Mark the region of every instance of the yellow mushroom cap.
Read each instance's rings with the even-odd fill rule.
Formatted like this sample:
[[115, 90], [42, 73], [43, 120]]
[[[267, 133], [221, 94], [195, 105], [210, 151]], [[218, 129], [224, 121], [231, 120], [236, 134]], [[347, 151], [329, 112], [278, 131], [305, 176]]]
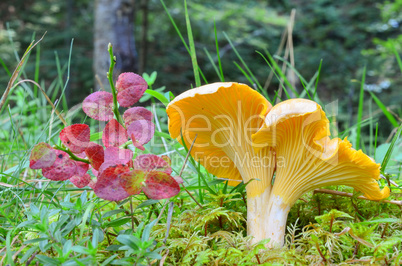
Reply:
[[270, 184], [275, 163], [273, 153], [269, 148], [261, 149], [258, 154], [253, 151], [251, 136], [263, 125], [264, 119], [272, 106], [261, 94], [244, 84], [228, 82], [229, 83], [214, 83], [189, 90], [177, 96], [167, 107], [167, 112], [169, 119], [168, 127], [171, 137], [181, 142], [181, 133], [188, 148], [197, 135], [191, 154], [198, 161], [211, 173], [219, 177], [231, 180], [242, 180], [247, 183], [251, 178], [266, 179], [262, 176], [270, 176], [258, 186], [265, 187]]
[[380, 190], [377, 181], [380, 176], [380, 165], [375, 162], [361, 151], [357, 151], [351, 147], [351, 143], [347, 139], [343, 140], [337, 138], [329, 139], [329, 123], [320, 105], [312, 101], [303, 99], [291, 99], [275, 105], [267, 115], [263, 126], [257, 133], [253, 134], [252, 139], [256, 150], [266, 147], [275, 148], [277, 165], [277, 170], [273, 187], [273, 194], [282, 197], [284, 203], [291, 205], [302, 195], [307, 192], [320, 187], [332, 185], [345, 185], [350, 186], [361, 192], [369, 199], [380, 200], [389, 196], [389, 187]]

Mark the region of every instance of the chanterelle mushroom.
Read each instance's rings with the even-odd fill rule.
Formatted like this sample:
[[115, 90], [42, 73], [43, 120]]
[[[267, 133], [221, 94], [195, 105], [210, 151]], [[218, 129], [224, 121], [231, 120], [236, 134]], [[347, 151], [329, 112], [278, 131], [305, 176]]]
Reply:
[[169, 117], [169, 131], [171, 136], [181, 142], [181, 131], [186, 145], [189, 147], [197, 134], [196, 140], [192, 150], [192, 156], [198, 161], [211, 173], [218, 177], [225, 178], [232, 180], [231, 184], [237, 183], [241, 180], [246, 183], [253, 179], [247, 186], [247, 220], [248, 234], [259, 240], [264, 239], [268, 232], [265, 223], [268, 219], [266, 208], [271, 189], [272, 178], [275, 166], [275, 155], [269, 147], [262, 148], [256, 153], [252, 146], [251, 137], [263, 124], [266, 115], [273, 106], [260, 94], [246, 85], [237, 83], [215, 83], [189, 90], [177, 96], [167, 107], [167, 113]]
[[278, 164], [276, 170], [276, 174], [271, 194], [267, 202], [269, 217], [266, 223], [269, 233], [264, 236], [281, 245], [283, 244], [287, 217], [290, 208], [301, 195], [316, 188], [331, 185], [345, 185], [350, 186], [361, 192], [369, 199], [380, 200], [389, 196], [389, 187], [380, 190], [377, 181], [380, 176], [380, 165], [375, 163], [370, 157], [352, 148], [350, 143], [346, 138], [342, 140], [338, 138], [329, 139], [329, 123], [319, 104], [312, 101], [303, 99], [292, 99], [280, 103], [274, 106], [265, 118], [265, 124], [252, 138], [257, 150], [266, 146], [275, 149]]
[[[233, 181], [242, 180], [246, 183], [252, 180], [247, 186], [247, 220], [248, 234], [253, 236], [254, 242], [270, 238], [269, 246], [283, 245], [287, 216], [291, 207], [302, 194], [316, 188], [329, 185], [349, 185], [362, 192], [369, 198], [379, 200], [389, 196], [389, 188], [380, 190], [376, 181], [379, 177], [379, 165], [361, 152], [353, 149], [347, 140], [329, 139], [329, 125], [325, 114], [317, 103], [302, 99], [288, 100], [273, 107], [262, 95], [245, 85], [236, 83], [214, 83], [187, 91], [176, 97], [167, 107], [170, 135], [181, 142], [181, 131], [186, 145], [189, 146], [197, 135], [191, 154], [210, 172], [218, 177], [228, 178]], [[276, 167], [276, 175], [273, 186], [270, 184]]]

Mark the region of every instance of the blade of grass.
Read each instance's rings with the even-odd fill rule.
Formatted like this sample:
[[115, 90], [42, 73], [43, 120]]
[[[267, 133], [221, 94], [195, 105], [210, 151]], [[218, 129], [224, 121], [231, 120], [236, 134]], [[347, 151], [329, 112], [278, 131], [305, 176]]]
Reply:
[[360, 146], [361, 125], [361, 124], [363, 113], [364, 94], [364, 88], [366, 72], [366, 65], [363, 70], [362, 78], [361, 83], [360, 90], [359, 103], [358, 107], [357, 124], [356, 134], [357, 134], [356, 138], [356, 142], [355, 144], [356, 150], [358, 150]]
[[381, 173], [385, 174], [384, 173], [385, 171], [388, 163], [390, 159], [395, 146], [396, 141], [398, 140], [400, 135], [402, 131], [402, 124], [401, 124], [398, 129], [392, 140], [392, 141], [381, 164]]
[[0, 64], [1, 64], [3, 68], [6, 72], [9, 77], [11, 77], [11, 73], [3, 60], [0, 58]]
[[319, 66], [318, 73], [315, 85], [315, 89], [314, 92], [313, 97], [315, 100], [317, 93], [318, 83], [320, 76], [322, 64], [323, 60], [321, 58]]
[[400, 69], [402, 73], [402, 61], [398, 53], [398, 52], [395, 47], [395, 46], [394, 42], [392, 45], [393, 51], [395, 55], [397, 61]]
[[11, 77], [9, 81], [6, 89], [2, 96], [0, 103], [0, 113], [2, 112], [4, 104], [11, 89], [12, 88], [15, 81], [17, 79], [20, 72], [25, 61], [30, 53], [31, 50], [40, 42], [41, 42], [44, 37], [46, 33], [46, 31], [43, 36], [36, 42], [33, 41], [28, 47], [25, 52], [23, 56], [19, 62]]
[[220, 77], [222, 82], [224, 82], [224, 78], [223, 71], [222, 67], [221, 60], [219, 52], [219, 47], [217, 34], [216, 25], [215, 19], [214, 21], [214, 27], [215, 39], [216, 47], [217, 57], [220, 73]]
[[[181, 33], [173, 19], [163, 0], [160, 0], [161, 3], [172, 24], [176, 31], [176, 32], [181, 40], [186, 49], [190, 56], [191, 56], [191, 52]], [[205, 76], [200, 68], [198, 66], [198, 70], [201, 76], [206, 84], [208, 83], [205, 77]]]
[[388, 111], [386, 106], [381, 102], [373, 92], [369, 91], [369, 92], [371, 96], [378, 106], [383, 112], [384, 114], [394, 127], [398, 127], [399, 125], [397, 121], [392, 114]]
[[253, 80], [250, 77], [246, 72], [237, 62], [233, 61], [234, 64], [241, 72], [246, 78], [250, 83], [250, 84], [254, 84]]
[[195, 168], [200, 176], [205, 185], [205, 187], [211, 194], [216, 195], [217, 193], [211, 188], [209, 186], [204, 176], [200, 170], [200, 163], [198, 162], [196, 163], [194, 159], [189, 152], [189, 149], [188, 149], [183, 137], [182, 132], [181, 134], [181, 143], [185, 149], [185, 150], [189, 156], [188, 158]]
[[252, 79], [253, 80], [252, 84], [256, 84], [259, 92], [263, 94], [266, 98], [268, 96], [267, 93], [263, 88], [245, 62], [237, 50], [235, 46], [232, 42], [231, 40], [225, 32], [223, 33], [226, 39], [228, 40], [229, 44], [240, 61], [242, 63], [248, 74]]
[[196, 54], [194, 42], [192, 31], [191, 24], [188, 11], [187, 5], [187, 1], [185, 0], [184, 1], [185, 15], [187, 30], [188, 37], [190, 49], [190, 54], [192, 62], [194, 74], [195, 82], [196, 87], [202, 86], [201, 85], [200, 78], [198, 68], [198, 66]]
[[218, 68], [216, 64], [208, 51], [204, 46], [204, 51], [206, 54], [211, 63], [211, 65], [212, 65], [220, 80], [223, 82], [222, 79], [221, 73], [220, 73]]
[[[57, 70], [59, 83], [59, 87], [62, 88], [63, 88], [63, 79], [62, 74], [63, 72], [60, 63], [59, 57], [57, 52], [55, 50], [55, 58]], [[65, 93], [64, 93], [60, 96], [59, 101], [62, 101], [63, 110], [68, 110], [67, 102]]]
[[[257, 51], [256, 51], [265, 61], [270, 68], [273, 72], [276, 78], [277, 78], [281, 85], [288, 99], [290, 99], [291, 98], [286, 88], [281, 80], [278, 76], [270, 62], [268, 60], [261, 52]], [[278, 95], [277, 92], [275, 92], [276, 94], [274, 99], [278, 99]], [[276, 101], [271, 101], [272, 104], [276, 103], [274, 102]], [[268, 99], [270, 102], [269, 96]]]
[[299, 78], [304, 90], [299, 96], [301, 98], [305, 98], [303, 97], [307, 94], [310, 100], [311, 99], [312, 101], [312, 97], [310, 95], [309, 91], [318, 75], [318, 72], [316, 72], [310, 80], [309, 82], [301, 75], [291, 63], [286, 60], [282, 57], [275, 55], [274, 58], [279, 60], [285, 63]]
[[[39, 83], [39, 79], [40, 61], [40, 44], [38, 44], [36, 50], [36, 55], [35, 66], [34, 81], [37, 83]], [[34, 87], [34, 93], [35, 99], [38, 96], [37, 89], [38, 88]]]
[[[272, 56], [269, 52], [268, 50], [265, 50], [266, 55], [268, 56], [268, 60], [270, 61], [272, 65], [274, 70], [279, 74], [280, 78], [282, 78], [285, 83], [295, 95], [297, 97], [299, 97], [299, 94], [291, 84], [288, 80], [286, 76], [282, 71], [278, 64], [277, 64]], [[281, 87], [285, 88], [284, 86]], [[280, 80], [279, 77], [278, 80]]]
[[374, 147], [373, 158], [375, 158], [376, 154], [377, 143], [378, 131], [378, 121], [376, 124], [375, 138], [374, 141]]
[[[370, 119], [369, 128], [369, 154], [372, 154], [373, 150], [373, 119]], [[372, 112], [372, 102], [370, 98], [369, 103], [369, 116], [370, 118], [373, 117]]]

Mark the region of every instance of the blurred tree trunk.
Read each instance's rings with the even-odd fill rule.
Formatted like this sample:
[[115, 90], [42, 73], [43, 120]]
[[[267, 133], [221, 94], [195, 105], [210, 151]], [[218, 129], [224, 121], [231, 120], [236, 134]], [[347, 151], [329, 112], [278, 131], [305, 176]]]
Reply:
[[135, 0], [95, 0], [95, 14], [94, 37], [94, 63], [93, 68], [98, 80], [95, 81], [98, 88], [100, 80], [105, 90], [110, 91], [109, 85], [106, 75], [109, 69], [110, 58], [107, 49], [109, 43], [113, 44], [113, 50], [117, 60], [114, 72], [114, 79], [121, 73], [129, 71], [134, 72], [138, 71], [138, 58], [136, 50], [134, 34], [134, 22]]
[[141, 9], [142, 17], [142, 28], [141, 37], [140, 54], [139, 58], [140, 62], [139, 69], [139, 73], [141, 74], [145, 71], [147, 59], [147, 41], [148, 21], [148, 0], [141, 0], [140, 9]]

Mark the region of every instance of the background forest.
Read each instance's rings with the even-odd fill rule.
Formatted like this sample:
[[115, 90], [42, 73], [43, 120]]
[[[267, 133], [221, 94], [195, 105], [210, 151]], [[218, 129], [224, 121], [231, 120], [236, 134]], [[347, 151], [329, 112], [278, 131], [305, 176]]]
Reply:
[[[197, 57], [208, 82], [218, 81], [218, 77], [209, 59], [208, 53], [216, 63], [215, 49], [214, 20], [217, 28], [217, 38], [221, 49], [220, 53], [228, 80], [246, 82], [245, 78], [233, 62], [239, 60], [228, 41], [229, 37], [239, 53], [250, 66], [258, 80], [269, 87], [268, 92], [273, 95], [279, 83], [274, 77], [268, 84], [269, 71], [264, 61], [255, 51], [275, 53], [290, 59], [289, 52], [285, 55], [286, 43], [281, 45], [281, 37], [290, 20], [291, 10], [295, 9], [291, 57], [295, 67], [302, 76], [310, 78], [315, 74], [322, 58], [320, 85], [321, 97], [329, 101], [337, 99], [341, 104], [343, 114], [354, 115], [353, 107], [357, 99], [358, 84], [351, 80], [361, 76], [363, 68], [367, 66], [366, 89], [374, 91], [395, 111], [401, 100], [399, 90], [402, 82], [392, 46], [400, 52], [402, 40], [401, 29], [401, 1], [331, 1], [325, 0], [311, 1], [223, 1], [195, 0], [188, 3], [191, 16], [195, 43], [198, 50]], [[68, 58], [71, 40], [74, 39], [71, 67], [71, 80], [66, 91], [69, 107], [81, 101], [87, 93], [96, 88], [93, 69], [93, 58], [102, 57], [106, 48], [94, 52], [95, 30], [104, 32], [107, 26], [94, 28], [94, 9], [102, 5], [112, 5], [106, 1], [71, 0], [63, 1], [51, 0], [21, 1], [0, 2], [0, 56], [2, 63], [11, 69], [17, 64], [13, 48], [22, 53], [35, 35], [40, 36], [47, 30], [46, 38], [41, 44], [41, 79], [48, 80], [58, 75], [54, 67], [55, 55], [63, 62]], [[193, 82], [190, 58], [159, 0], [118, 1], [124, 10], [130, 10], [128, 17], [132, 17], [135, 45], [135, 59], [131, 63], [131, 71], [151, 73], [156, 70], [159, 76], [155, 84], [157, 88], [164, 86], [175, 93], [188, 89]], [[185, 33], [185, 23], [182, 2], [166, 0], [166, 5], [181, 32]], [[8, 77], [5, 69], [0, 68], [0, 93], [4, 90]], [[32, 60], [26, 68], [27, 73], [34, 71], [35, 66]], [[303, 87], [295, 76], [294, 82], [300, 92]]]
[[[402, 259], [401, 185], [402, 175], [402, 107], [402, 1], [348, 0], [279, 0], [275, 1], [209, 0], [187, 0], [188, 17], [191, 21], [192, 42], [183, 1], [163, 0], [1, 0], [0, 8], [0, 96], [10, 87], [0, 108], [0, 264], [17, 265], [186, 265], [282, 265], [286, 264], [307, 265], [351, 264], [398, 265]], [[246, 201], [245, 184], [230, 188], [223, 180], [218, 180], [191, 157], [184, 161], [188, 150], [169, 136], [165, 106], [173, 96], [196, 86], [192, 56], [187, 47], [194, 44], [203, 84], [225, 80], [245, 83], [267, 93], [271, 99], [286, 99], [285, 91], [291, 97], [312, 98], [323, 106], [331, 123], [331, 133], [342, 138], [347, 137], [356, 149], [361, 149], [382, 166], [379, 187], [391, 186], [391, 196], [383, 202], [368, 201], [351, 188], [344, 186], [328, 187], [330, 192], [320, 189], [307, 193], [294, 204], [289, 213], [284, 247], [270, 250], [263, 247], [266, 242], [251, 244], [246, 228]], [[170, 165], [174, 173], [184, 178], [179, 194], [168, 199], [155, 200], [142, 193], [117, 202], [100, 199], [90, 187], [76, 188], [70, 181], [50, 182], [37, 170], [28, 169], [31, 150], [39, 141], [62, 146], [58, 133], [69, 124], [86, 123], [91, 129], [90, 141], [100, 141], [104, 125], [86, 117], [79, 104], [91, 93], [100, 89], [110, 90], [106, 74], [109, 70], [108, 42], [113, 43], [113, 52], [118, 60], [113, 73], [115, 82], [121, 72], [134, 72], [143, 76], [149, 88], [137, 104], [152, 112], [156, 128], [152, 143], [157, 145], [144, 144], [147, 150], [143, 152], [128, 143], [123, 146], [132, 149], [135, 157], [147, 153], [177, 156]], [[44, 38], [34, 48], [18, 70], [20, 76], [10, 86], [9, 81], [29, 45], [45, 34]], [[34, 83], [38, 83], [49, 96], [48, 100]]]

